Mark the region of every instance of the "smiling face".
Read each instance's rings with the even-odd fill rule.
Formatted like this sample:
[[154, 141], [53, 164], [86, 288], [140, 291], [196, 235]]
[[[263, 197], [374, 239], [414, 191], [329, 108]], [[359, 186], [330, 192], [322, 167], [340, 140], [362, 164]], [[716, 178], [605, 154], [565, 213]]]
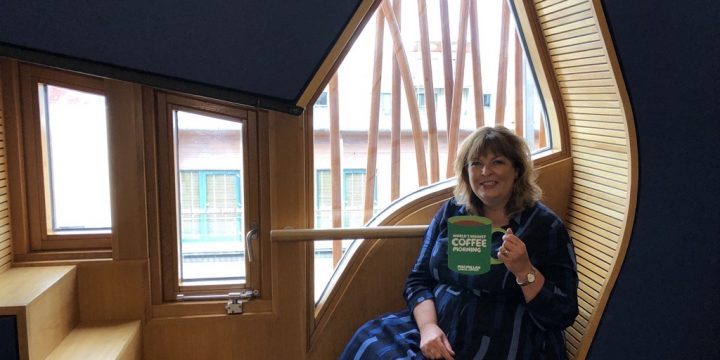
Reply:
[[482, 202], [486, 208], [495, 209], [504, 208], [511, 196], [515, 180], [518, 175], [518, 171], [507, 157], [490, 152], [471, 159], [467, 163], [468, 179], [474, 193]]

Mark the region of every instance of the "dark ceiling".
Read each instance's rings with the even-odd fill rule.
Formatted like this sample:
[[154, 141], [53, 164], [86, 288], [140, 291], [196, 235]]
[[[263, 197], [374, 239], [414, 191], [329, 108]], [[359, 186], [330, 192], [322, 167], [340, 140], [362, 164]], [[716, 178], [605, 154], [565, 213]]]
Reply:
[[303, 111], [295, 105], [311, 79], [362, 0], [315, 0], [293, 1], [273, 0], [253, 1], [205, 0], [201, 1], [175, 0], [73, 1], [1, 0], [0, 8], [0, 55], [67, 69], [212, 97], [296, 114]]

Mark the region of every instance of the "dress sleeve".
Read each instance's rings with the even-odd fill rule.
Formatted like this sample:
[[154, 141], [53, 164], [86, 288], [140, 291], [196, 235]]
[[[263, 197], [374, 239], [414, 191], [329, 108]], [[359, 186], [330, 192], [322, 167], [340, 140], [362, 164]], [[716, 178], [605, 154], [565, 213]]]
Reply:
[[433, 290], [437, 282], [432, 275], [430, 267], [430, 260], [432, 256], [432, 252], [438, 237], [447, 219], [446, 215], [448, 204], [446, 203], [436, 214], [429, 225], [424, 235], [422, 246], [415, 264], [411, 270], [406, 281], [404, 289], [404, 296], [411, 313], [417, 304], [429, 299], [434, 299]]
[[527, 304], [530, 315], [541, 328], [561, 330], [571, 325], [578, 314], [577, 292], [578, 280], [574, 249], [568, 233], [562, 221], [557, 218], [552, 224], [547, 235], [547, 252], [538, 257], [536, 266], [546, 279], [542, 290]]

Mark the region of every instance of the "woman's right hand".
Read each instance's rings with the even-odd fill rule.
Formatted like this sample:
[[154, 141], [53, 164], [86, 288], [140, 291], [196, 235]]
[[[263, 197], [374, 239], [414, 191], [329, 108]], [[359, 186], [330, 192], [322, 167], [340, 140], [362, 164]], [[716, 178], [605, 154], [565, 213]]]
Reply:
[[436, 324], [431, 323], [425, 325], [420, 328], [420, 348], [424, 356], [429, 359], [435, 359], [454, 360], [453, 357], [455, 354], [443, 330]]

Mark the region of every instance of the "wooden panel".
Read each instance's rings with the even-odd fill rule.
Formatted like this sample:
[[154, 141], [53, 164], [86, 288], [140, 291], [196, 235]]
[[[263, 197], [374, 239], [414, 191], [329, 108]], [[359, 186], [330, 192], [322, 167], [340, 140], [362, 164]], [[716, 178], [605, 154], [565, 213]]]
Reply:
[[[133, 260], [131, 261], [119, 261], [79, 264], [78, 269], [78, 287], [80, 315], [80, 321], [85, 322], [89, 321], [132, 320], [141, 320], [145, 321], [146, 317], [145, 311], [150, 302], [149, 295], [146, 289], [149, 289], [147, 260]], [[122, 290], [117, 289], [118, 284], [122, 284]]]
[[636, 152], [633, 123], [628, 100], [603, 17], [597, 0], [547, 0], [535, 2], [535, 8], [561, 94], [569, 126], [571, 153], [573, 157], [573, 187], [566, 223], [575, 244], [580, 283], [578, 293], [580, 313], [574, 325], [566, 330], [569, 359], [582, 358], [586, 356], [595, 331], [622, 262], [633, 219], [637, 170], [633, 167]]
[[12, 266], [12, 240], [10, 236], [10, 227], [8, 214], [10, 210], [9, 205], [7, 189], [7, 162], [5, 150], [5, 135], [3, 98], [3, 87], [0, 82], [0, 219], [2, 219], [0, 222], [0, 244], [0, 275]]
[[44, 359], [52, 350], [61, 341], [77, 322], [76, 283], [76, 270], [74, 266], [53, 266], [51, 267], [15, 267], [0, 274], [0, 315], [17, 315], [18, 325], [19, 349], [21, 359]]

